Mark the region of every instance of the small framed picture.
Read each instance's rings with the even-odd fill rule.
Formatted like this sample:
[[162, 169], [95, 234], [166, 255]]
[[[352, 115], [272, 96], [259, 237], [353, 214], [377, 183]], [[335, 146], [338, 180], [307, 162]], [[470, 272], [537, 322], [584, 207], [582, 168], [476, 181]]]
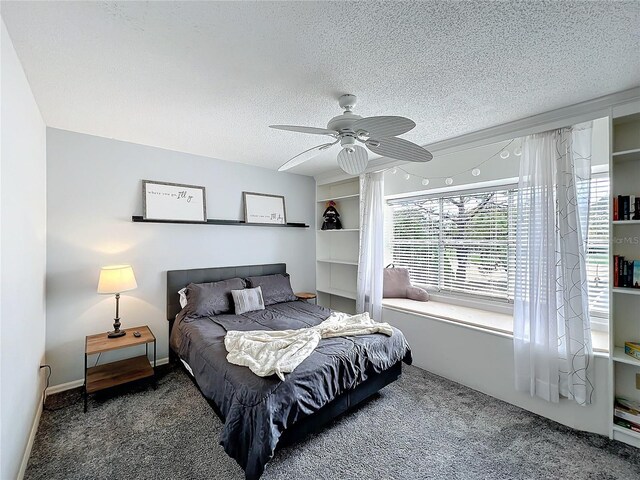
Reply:
[[276, 224], [286, 224], [286, 218], [285, 201], [284, 196], [265, 194], [250, 192], [243, 192], [243, 199], [245, 219], [245, 223]]
[[201, 186], [142, 180], [143, 202], [143, 215], [145, 219], [182, 221], [189, 222], [206, 222], [206, 196], [205, 187]]

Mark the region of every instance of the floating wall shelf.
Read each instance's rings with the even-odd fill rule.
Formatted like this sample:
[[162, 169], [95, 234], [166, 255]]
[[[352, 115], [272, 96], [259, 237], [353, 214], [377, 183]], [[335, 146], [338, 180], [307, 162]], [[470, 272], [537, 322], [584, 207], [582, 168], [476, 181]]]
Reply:
[[209, 219], [205, 222], [193, 221], [163, 220], [146, 219], [141, 216], [132, 216], [132, 222], [151, 223], [185, 224], [214, 225], [222, 225], [245, 226], [272, 227], [306, 228], [310, 227], [309, 225], [302, 223], [272, 224], [248, 223], [243, 221], [235, 220]]

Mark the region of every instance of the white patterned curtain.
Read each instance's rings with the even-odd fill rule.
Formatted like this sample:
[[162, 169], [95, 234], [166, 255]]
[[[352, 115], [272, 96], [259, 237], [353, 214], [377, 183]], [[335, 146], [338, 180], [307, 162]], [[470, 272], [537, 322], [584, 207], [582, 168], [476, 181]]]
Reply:
[[357, 282], [356, 311], [360, 313], [368, 311], [374, 320], [380, 321], [382, 316], [383, 277], [384, 261], [384, 224], [383, 209], [384, 179], [383, 172], [367, 173], [360, 176], [360, 225], [359, 256]]
[[574, 399], [579, 405], [591, 404], [593, 389], [593, 358], [588, 300], [588, 285], [585, 259], [588, 226], [591, 162], [591, 123], [576, 126], [529, 136], [523, 138], [518, 195], [518, 210], [516, 244], [516, 270], [514, 312], [514, 347], [516, 388], [552, 402], [558, 402], [560, 396]]

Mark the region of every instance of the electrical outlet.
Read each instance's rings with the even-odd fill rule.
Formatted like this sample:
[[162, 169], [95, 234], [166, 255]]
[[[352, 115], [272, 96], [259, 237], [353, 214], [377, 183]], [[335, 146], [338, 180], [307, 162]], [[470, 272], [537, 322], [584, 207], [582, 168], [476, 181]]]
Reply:
[[640, 390], [640, 373], [637, 373], [636, 376], [636, 389]]

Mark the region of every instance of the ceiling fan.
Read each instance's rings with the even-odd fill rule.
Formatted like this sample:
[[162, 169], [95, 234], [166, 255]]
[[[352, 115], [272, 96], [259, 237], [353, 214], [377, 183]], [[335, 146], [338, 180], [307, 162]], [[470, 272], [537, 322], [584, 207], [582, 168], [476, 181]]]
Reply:
[[416, 144], [396, 137], [413, 129], [417, 124], [408, 118], [397, 116], [388, 116], [362, 117], [351, 112], [357, 100], [355, 95], [346, 94], [339, 97], [339, 106], [345, 110], [342, 114], [332, 118], [328, 123], [326, 128], [284, 125], [270, 125], [271, 128], [302, 133], [331, 136], [334, 141], [313, 147], [295, 156], [280, 167], [277, 171], [284, 171], [290, 169], [307, 161], [319, 154], [332, 148], [339, 143], [342, 148], [337, 157], [338, 164], [342, 170], [351, 175], [356, 175], [365, 171], [368, 161], [368, 154], [366, 149], [356, 143], [359, 142], [365, 145], [368, 149], [376, 154], [402, 161], [417, 162], [428, 162], [434, 157], [430, 152]]

